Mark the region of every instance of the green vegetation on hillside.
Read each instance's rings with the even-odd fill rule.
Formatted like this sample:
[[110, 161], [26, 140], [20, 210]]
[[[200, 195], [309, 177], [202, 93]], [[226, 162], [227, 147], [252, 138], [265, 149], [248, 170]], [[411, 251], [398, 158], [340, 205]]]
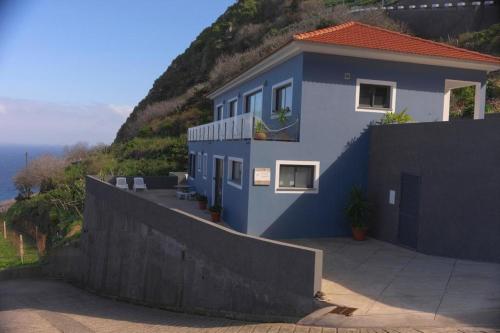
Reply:
[[0, 270], [4, 269], [9, 268], [17, 267], [23, 265], [31, 265], [37, 263], [39, 258], [36, 247], [31, 240], [27, 237], [24, 238], [24, 252], [23, 263], [21, 260], [18, 245], [17, 243], [13, 241], [12, 236], [10, 236], [6, 239], [3, 237], [3, 230], [0, 234]]

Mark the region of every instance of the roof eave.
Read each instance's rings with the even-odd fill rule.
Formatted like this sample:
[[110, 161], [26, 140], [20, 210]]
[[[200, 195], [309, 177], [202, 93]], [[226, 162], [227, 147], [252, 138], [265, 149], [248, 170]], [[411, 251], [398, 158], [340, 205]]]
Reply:
[[360, 58], [429, 65], [465, 69], [469, 69], [490, 72], [500, 70], [500, 64], [478, 61], [464, 60], [446, 57], [428, 56], [390, 51], [355, 47], [300, 40], [294, 40], [271, 55], [265, 58], [249, 69], [214, 91], [207, 95], [210, 100], [214, 98], [246, 81], [250, 80], [279, 64], [303, 52], [326, 54]]
[[346, 56], [370, 59], [419, 64], [447, 67], [478, 70], [488, 72], [500, 70], [500, 63], [481, 61], [476, 61], [459, 59], [448, 57], [430, 56], [406, 53], [383, 50], [372, 49], [339, 45], [309, 41], [296, 41], [300, 44], [300, 48], [305, 52], [319, 53]]

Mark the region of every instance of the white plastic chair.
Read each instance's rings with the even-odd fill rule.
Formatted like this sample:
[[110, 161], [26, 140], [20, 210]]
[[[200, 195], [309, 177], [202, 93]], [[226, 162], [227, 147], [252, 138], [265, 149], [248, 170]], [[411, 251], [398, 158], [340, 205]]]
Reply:
[[136, 191], [140, 189], [141, 190], [147, 190], [147, 187], [145, 183], [144, 184], [144, 179], [141, 177], [134, 177], [134, 179], [133, 190]]
[[121, 189], [128, 190], [129, 188], [125, 177], [117, 177], [116, 180], [116, 187]]

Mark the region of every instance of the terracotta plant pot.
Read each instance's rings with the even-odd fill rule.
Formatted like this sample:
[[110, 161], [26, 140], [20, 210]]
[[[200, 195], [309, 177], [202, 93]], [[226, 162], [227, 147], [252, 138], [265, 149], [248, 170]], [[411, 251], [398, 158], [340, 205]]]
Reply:
[[211, 216], [212, 222], [220, 222], [220, 212], [211, 212]]
[[266, 140], [267, 138], [267, 134], [263, 132], [256, 132], [255, 135], [255, 139], [258, 140]]
[[206, 210], [207, 208], [207, 202], [205, 201], [198, 201], [198, 206], [200, 210]]
[[367, 237], [366, 237], [368, 229], [366, 228], [364, 228], [352, 227], [352, 230], [353, 238], [358, 241], [362, 241], [366, 240]]

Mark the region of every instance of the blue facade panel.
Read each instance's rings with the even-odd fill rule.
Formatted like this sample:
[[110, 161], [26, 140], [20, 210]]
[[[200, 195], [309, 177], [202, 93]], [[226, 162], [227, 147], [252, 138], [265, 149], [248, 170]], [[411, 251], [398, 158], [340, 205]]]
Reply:
[[207, 196], [209, 205], [212, 205], [213, 201], [214, 181], [213, 183], [214, 171], [214, 155], [221, 156], [224, 160], [223, 191], [222, 205], [224, 209], [222, 219], [237, 231], [247, 233], [247, 223], [249, 178], [244, 176], [242, 180], [242, 188], [240, 189], [233, 186], [227, 182], [229, 169], [228, 162], [229, 157], [241, 158], [243, 161], [243, 175], [249, 175], [250, 141], [217, 141], [215, 142], [190, 142], [188, 146], [190, 152], [195, 153], [198, 157], [198, 153], [207, 154], [207, 168], [206, 177], [203, 177], [204, 172], [202, 164], [199, 172], [196, 166], [196, 174], [195, 178], [189, 178], [188, 183], [196, 187], [196, 192]]
[[[445, 79], [452, 79], [485, 82], [486, 76], [483, 72], [344, 57], [306, 53], [303, 57], [303, 75], [301, 99], [301, 125], [300, 142], [252, 142], [251, 168], [267, 167], [272, 169], [271, 187], [250, 187], [248, 233], [273, 238], [325, 237], [350, 235], [350, 228], [343, 213], [351, 189], [355, 184], [365, 189], [367, 184], [369, 143], [367, 129], [370, 123], [378, 120], [384, 115], [379, 113], [355, 111], [356, 79], [382, 80], [396, 82], [396, 112], [406, 109], [416, 122], [442, 120]], [[276, 173], [276, 160], [320, 161], [319, 194], [276, 193], [274, 184]]]
[[229, 111], [228, 102], [237, 98], [238, 102], [237, 114], [242, 114], [244, 107], [244, 97], [246, 93], [254, 91], [259, 88], [263, 89], [262, 120], [271, 127], [278, 125], [277, 120], [271, 118], [272, 102], [272, 87], [282, 82], [293, 79], [293, 97], [292, 118], [300, 117], [300, 100], [301, 90], [302, 68], [303, 55], [298, 55], [262, 74], [255, 78], [244, 83], [239, 86], [224, 93], [214, 99], [214, 117], [216, 106], [223, 104], [223, 110], [224, 118], [229, 117]]

